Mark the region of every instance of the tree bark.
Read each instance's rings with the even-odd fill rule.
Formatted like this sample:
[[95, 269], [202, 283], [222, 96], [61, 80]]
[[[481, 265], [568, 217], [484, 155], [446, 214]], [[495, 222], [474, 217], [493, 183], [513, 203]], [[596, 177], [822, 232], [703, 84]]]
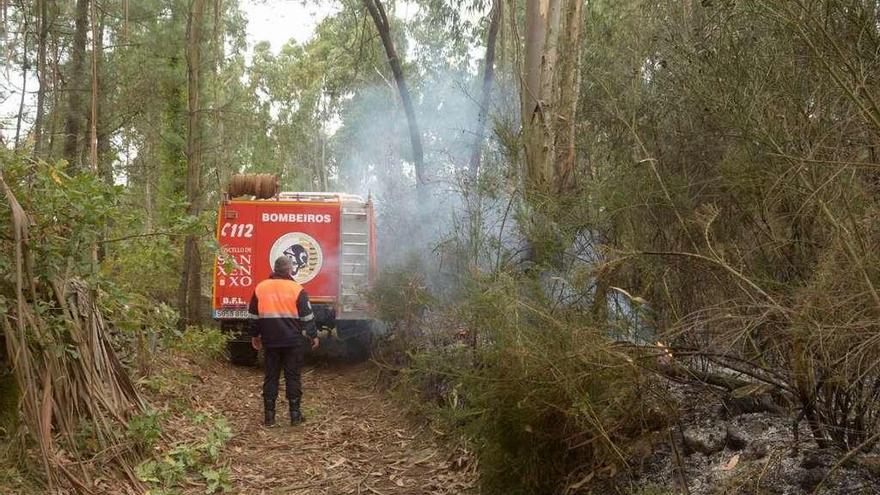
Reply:
[[502, 16], [503, 0], [494, 0], [492, 9], [490, 13], [490, 22], [487, 37], [481, 100], [478, 116], [474, 147], [469, 165], [469, 171], [472, 177], [478, 177], [481, 163], [481, 152], [489, 110], [492, 84], [494, 80], [494, 68], [496, 45], [496, 41]]
[[16, 120], [16, 129], [14, 139], [14, 148], [18, 149], [20, 137], [21, 126], [23, 118], [27, 85], [28, 61], [27, 57], [28, 43], [28, 27], [26, 17], [26, 12], [22, 12], [24, 16], [23, 25], [22, 67], [22, 77], [21, 96], [19, 104], [19, 109]]
[[583, 0], [566, 0], [564, 28], [560, 36], [560, 45], [566, 47], [565, 55], [560, 57], [558, 69], [559, 74], [556, 92], [555, 126], [555, 167], [556, 187], [559, 192], [569, 191], [575, 186], [576, 140], [576, 115], [581, 83], [580, 60], [580, 38], [583, 19], [582, 8]]
[[[187, 87], [188, 91], [187, 104], [188, 115], [187, 128], [187, 178], [186, 182], [187, 214], [191, 216], [198, 216], [201, 212], [201, 122], [200, 101], [201, 79], [201, 41], [205, 0], [191, 0], [187, 26], [186, 58], [187, 62]], [[201, 285], [199, 237], [194, 234], [187, 234], [185, 242], [182, 274], [178, 297], [180, 314], [183, 325], [197, 325], [201, 323]]]
[[92, 45], [91, 68], [91, 102], [90, 125], [90, 164], [92, 169], [95, 174], [99, 173], [97, 134], [98, 106], [99, 89], [98, 76], [98, 60], [100, 52], [98, 46], [103, 44], [99, 38], [99, 34], [97, 13], [97, 9], [95, 0], [91, 0], [91, 17]]
[[328, 187], [326, 179], [326, 149], [325, 151], [326, 142], [321, 129], [317, 127], [317, 133], [315, 139], [315, 149], [313, 161], [315, 165], [314, 166], [315, 180], [311, 182], [316, 186], [316, 190], [321, 191], [327, 191]]
[[112, 159], [108, 159], [111, 151], [110, 137], [114, 129], [111, 120], [111, 99], [112, 94], [104, 66], [105, 60], [104, 45], [105, 17], [102, 13], [97, 20], [98, 24], [96, 50], [97, 54], [95, 71], [97, 82], [97, 105], [96, 136], [98, 172], [106, 184], [113, 184], [115, 179]]
[[329, 191], [329, 185], [327, 179], [326, 146], [327, 142], [322, 130], [321, 129], [319, 136], [320, 141], [321, 145], [321, 149], [320, 178], [322, 191]]
[[[526, 13], [525, 52], [521, 92], [523, 137], [525, 150], [527, 184], [533, 192], [548, 194], [566, 191], [572, 187], [574, 179], [575, 150], [574, 145], [575, 124], [580, 82], [579, 49], [582, 18], [582, 0], [527, 0]], [[565, 46], [565, 51], [560, 58], [558, 46]]]
[[380, 0], [362, 0], [373, 20], [381, 39], [387, 55], [389, 64], [396, 82], [401, 100], [407, 119], [413, 155], [413, 159], [417, 182], [420, 186], [425, 184], [424, 155], [421, 136], [408, 87], [405, 80], [401, 62], [397, 54], [390, 32], [390, 27], [385, 10]]
[[521, 95], [522, 105], [521, 114], [526, 166], [526, 179], [529, 190], [533, 192], [547, 192], [553, 180], [553, 172], [551, 158], [554, 154], [553, 150], [552, 117], [552, 85], [557, 56], [556, 51], [559, 28], [560, 0], [526, 0], [525, 39], [525, 55], [524, 59]]
[[37, 31], [38, 35], [37, 40], [37, 77], [39, 84], [39, 88], [37, 93], [36, 114], [33, 130], [34, 136], [34, 140], [33, 157], [41, 157], [43, 152], [43, 129], [45, 117], [45, 102], [47, 86], [46, 66], [48, 35], [50, 26], [48, 16], [47, 0], [38, 0], [36, 7]]
[[75, 172], [82, 170], [82, 153], [85, 137], [84, 132], [86, 112], [84, 95], [85, 91], [84, 85], [85, 79], [84, 66], [88, 24], [89, 0], [76, 0], [75, 13], [75, 25], [73, 41], [71, 49], [69, 82], [67, 88], [68, 94], [67, 111], [65, 129], [64, 157], [69, 160], [70, 169]]
[[223, 85], [220, 78], [220, 66], [225, 57], [224, 32], [222, 28], [223, 20], [223, 0], [214, 0], [213, 9], [213, 27], [211, 51], [212, 55], [212, 99], [214, 107], [212, 113], [213, 127], [210, 132], [213, 137], [212, 147], [214, 148], [212, 166], [217, 182], [216, 187], [218, 191], [222, 189], [223, 179], [225, 175], [223, 168], [229, 161], [226, 156], [225, 129], [223, 110], [223, 105], [218, 104], [221, 100], [221, 92]]

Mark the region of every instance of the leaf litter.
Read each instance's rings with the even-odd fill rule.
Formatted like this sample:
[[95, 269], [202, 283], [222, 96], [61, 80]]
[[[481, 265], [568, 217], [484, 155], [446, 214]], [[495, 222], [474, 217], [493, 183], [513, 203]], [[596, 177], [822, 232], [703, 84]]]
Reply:
[[222, 457], [230, 472], [233, 493], [266, 495], [295, 493], [300, 495], [335, 494], [416, 495], [477, 494], [476, 467], [468, 453], [448, 451], [435, 441], [435, 432], [425, 424], [417, 425], [384, 393], [376, 389], [372, 382], [373, 370], [369, 364], [349, 365], [320, 363], [305, 368], [303, 374], [303, 412], [307, 419], [303, 425], [290, 427], [282, 385], [277, 410], [278, 426], [267, 428], [262, 425], [261, 370], [225, 365], [203, 365], [192, 371], [200, 377], [184, 394], [191, 398], [194, 407], [224, 415], [233, 431], [233, 436], [224, 449]]

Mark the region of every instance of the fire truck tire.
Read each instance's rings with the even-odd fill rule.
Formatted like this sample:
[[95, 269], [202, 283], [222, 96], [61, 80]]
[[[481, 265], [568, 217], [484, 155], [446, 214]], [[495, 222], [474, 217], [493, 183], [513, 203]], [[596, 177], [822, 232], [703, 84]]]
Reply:
[[345, 344], [345, 356], [348, 361], [357, 362], [365, 361], [371, 357], [372, 351], [372, 335], [370, 325], [368, 321], [354, 320], [337, 321], [337, 332], [339, 337]]
[[369, 359], [372, 354], [372, 340], [370, 332], [362, 332], [355, 337], [347, 340], [347, 356], [349, 361], [356, 362], [361, 362]]
[[252, 348], [250, 341], [230, 340], [227, 344], [227, 348], [230, 361], [233, 364], [243, 366], [255, 366], [258, 362], [258, 352]]

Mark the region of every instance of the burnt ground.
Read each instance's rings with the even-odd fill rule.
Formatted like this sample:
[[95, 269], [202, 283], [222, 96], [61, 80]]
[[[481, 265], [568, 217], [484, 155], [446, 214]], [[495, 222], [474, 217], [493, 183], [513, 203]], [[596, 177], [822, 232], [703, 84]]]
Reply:
[[224, 449], [224, 462], [231, 472], [232, 493], [251, 494], [407, 494], [460, 494], [475, 493], [475, 475], [467, 460], [459, 454], [443, 449], [434, 440], [435, 433], [426, 426], [413, 424], [387, 394], [377, 389], [374, 382], [375, 368], [368, 364], [348, 365], [326, 363], [307, 366], [303, 373], [305, 424], [295, 427], [289, 426], [286, 403], [283, 399], [283, 378], [277, 413], [279, 426], [268, 428], [262, 426], [261, 370], [218, 364], [190, 370], [197, 378], [190, 390], [192, 403], [199, 404], [204, 411], [222, 414], [229, 421], [233, 435]]
[[738, 406], [734, 402], [719, 400], [718, 393], [698, 386], [673, 385], [668, 392], [676, 399], [683, 414], [670, 431], [659, 432], [650, 442], [645, 453], [625, 477], [635, 493], [684, 493], [690, 495], [880, 495], [880, 450], [856, 457], [852, 462], [840, 463], [846, 452], [818, 448], [811, 438], [808, 427], [803, 421], [795, 425], [791, 415], [783, 411], [773, 412]]

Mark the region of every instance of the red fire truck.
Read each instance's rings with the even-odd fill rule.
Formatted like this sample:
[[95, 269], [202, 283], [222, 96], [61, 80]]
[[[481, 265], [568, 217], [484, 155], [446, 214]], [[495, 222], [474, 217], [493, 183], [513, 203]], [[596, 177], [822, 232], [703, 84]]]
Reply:
[[375, 277], [376, 261], [374, 216], [372, 202], [355, 195], [338, 193], [281, 193], [270, 199], [229, 199], [221, 203], [218, 214], [217, 237], [222, 253], [215, 262], [213, 281], [213, 315], [231, 335], [228, 347], [230, 358], [236, 364], [253, 365], [258, 355], [250, 346], [247, 306], [256, 285], [270, 275], [274, 259], [282, 255], [290, 257], [294, 264], [294, 279], [302, 285], [310, 297], [319, 329], [324, 329], [321, 347], [346, 353], [349, 357], [362, 358], [368, 355], [372, 328], [364, 293]]

